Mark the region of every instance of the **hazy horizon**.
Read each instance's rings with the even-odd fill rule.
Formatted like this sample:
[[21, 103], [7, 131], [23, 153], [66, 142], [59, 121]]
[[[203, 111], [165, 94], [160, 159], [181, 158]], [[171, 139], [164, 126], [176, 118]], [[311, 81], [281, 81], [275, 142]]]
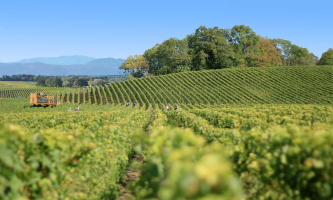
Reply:
[[61, 56], [56, 56], [42, 57], [38, 57], [24, 58], [19, 60], [11, 61], [7, 62], [9, 61], [5, 61], [5, 60], [0, 58], [0, 64], [1, 62], [4, 63], [13, 63], [28, 59], [46, 58], [55, 58], [64, 57], [79, 56], [90, 57], [96, 59], [112, 58], [115, 59], [127, 59], [125, 58], [121, 58], [105, 57], [97, 57], [82, 55], [59, 55]]

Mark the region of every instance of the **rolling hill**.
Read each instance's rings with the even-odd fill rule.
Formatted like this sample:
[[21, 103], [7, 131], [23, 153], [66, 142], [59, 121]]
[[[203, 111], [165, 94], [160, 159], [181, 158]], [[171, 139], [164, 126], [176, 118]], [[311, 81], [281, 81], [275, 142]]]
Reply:
[[107, 104], [126, 104], [126, 102], [136, 102], [142, 105], [184, 104], [333, 104], [333, 66], [305, 66], [303, 67], [281, 67], [259, 68], [239, 68], [186, 72], [138, 79], [129, 81], [112, 83], [103, 87], [81, 88], [77, 90], [65, 91], [58, 93], [64, 102], [70, 99], [76, 103]]
[[244, 104], [333, 104], [333, 66], [308, 66], [306, 67], [281, 67], [259, 68], [238, 68], [190, 72], [186, 72], [140, 79], [122, 82], [112, 83], [103, 88], [97, 87], [92, 89], [77, 92], [81, 98], [85, 92], [85, 97], [96, 97], [96, 102], [94, 98], [90, 99], [91, 103], [107, 103], [123, 104], [127, 102], [137, 102], [142, 105], [157, 104]]

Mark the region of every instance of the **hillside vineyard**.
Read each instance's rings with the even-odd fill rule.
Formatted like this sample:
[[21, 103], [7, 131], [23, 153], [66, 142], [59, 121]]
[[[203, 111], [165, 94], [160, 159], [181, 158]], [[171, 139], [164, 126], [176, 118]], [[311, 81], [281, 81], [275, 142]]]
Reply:
[[115, 83], [100, 87], [87, 88], [66, 92], [58, 93], [64, 101], [74, 99], [74, 103], [121, 104], [126, 104], [126, 102], [135, 102], [146, 106], [158, 104], [258, 104], [283, 104], [296, 103], [307, 104], [311, 103], [320, 104], [329, 104], [333, 102], [333, 67], [325, 66], [317, 67], [286, 67], [264, 68], [250, 68], [232, 69], [189, 72], [166, 75]]
[[62, 97], [63, 102], [72, 101], [76, 103], [107, 104], [126, 104], [126, 102], [135, 102], [141, 105], [145, 104], [146, 106], [158, 104], [266, 104], [305, 103], [326, 104], [332, 103], [333, 99], [333, 67], [329, 66], [317, 66], [313, 67], [285, 67], [263, 68], [244, 68], [190, 72], [173, 74], [121, 82], [112, 83], [104, 87], [100, 86], [89, 88], [81, 88], [76, 90], [70, 89], [70, 90], [58, 88], [43, 88], [12, 90], [0, 90], [0, 98], [28, 97], [32, 91], [33, 92], [41, 91], [58, 95]]
[[[332, 66], [313, 67], [244, 68], [180, 73], [115, 83], [104, 86], [50, 91], [61, 96], [62, 103], [54, 107], [29, 107], [29, 98], [4, 98], [0, 100], [0, 199], [19, 199], [23, 200], [38, 199], [91, 200], [110, 199], [156, 199], [169, 200], [180, 199], [231, 200], [284, 199], [317, 199], [328, 200], [333, 198], [333, 97]], [[79, 111], [71, 111], [80, 104]], [[132, 106], [135, 101], [139, 106]], [[170, 109], [165, 108], [166, 103]]]

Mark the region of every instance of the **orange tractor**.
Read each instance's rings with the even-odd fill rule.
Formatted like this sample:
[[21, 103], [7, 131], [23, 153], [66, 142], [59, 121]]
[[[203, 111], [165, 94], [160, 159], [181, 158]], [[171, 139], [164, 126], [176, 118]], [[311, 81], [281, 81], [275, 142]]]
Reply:
[[43, 95], [43, 93], [31, 93], [30, 98], [30, 104], [32, 104], [36, 106], [56, 106], [56, 105], [60, 104], [60, 97], [57, 96], [53, 96]]

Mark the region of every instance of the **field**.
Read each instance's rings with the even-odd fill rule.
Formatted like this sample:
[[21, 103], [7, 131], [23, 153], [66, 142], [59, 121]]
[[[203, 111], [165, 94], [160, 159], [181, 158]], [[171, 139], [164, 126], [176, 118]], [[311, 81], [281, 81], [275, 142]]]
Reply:
[[22, 88], [24, 89], [29, 88], [36, 87], [36, 83], [38, 82], [26, 81], [0, 81], [0, 90], [5, 89], [14, 89], [12, 88], [18, 89]]
[[[61, 95], [63, 103], [56, 107], [29, 107], [27, 98], [0, 99], [0, 150], [0, 199], [176, 199], [311, 199], [321, 199], [328, 200], [333, 198], [333, 92], [332, 67], [323, 67], [285, 68], [249, 68], [182, 73], [116, 83], [103, 87], [83, 88], [52, 93]], [[66, 112], [69, 106], [73, 108], [80, 103], [80, 112]], [[136, 107], [124, 105], [127, 101], [139, 103]], [[170, 106], [169, 112], [165, 108], [165, 103]], [[175, 110], [175, 105], [179, 106], [179, 110]]]

